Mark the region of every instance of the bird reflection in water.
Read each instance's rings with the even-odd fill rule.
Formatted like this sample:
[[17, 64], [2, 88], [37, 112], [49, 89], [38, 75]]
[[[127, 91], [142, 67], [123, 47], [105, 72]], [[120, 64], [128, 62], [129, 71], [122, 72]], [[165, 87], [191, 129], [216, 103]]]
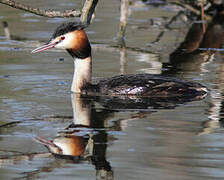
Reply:
[[[58, 135], [51, 140], [39, 136], [35, 137], [35, 140], [46, 147], [56, 158], [68, 159], [75, 163], [79, 163], [85, 161], [91, 162], [91, 164], [95, 166], [97, 179], [113, 179], [113, 173], [112, 168], [106, 157], [106, 152], [109, 141], [115, 138], [108, 136], [108, 130], [120, 130], [124, 129], [127, 123], [126, 119], [116, 121], [112, 127], [108, 127], [107, 120], [112, 117], [115, 112], [126, 110], [133, 111], [134, 115], [128, 119], [128, 121], [134, 119], [139, 119], [160, 109], [172, 109], [184, 103], [203, 98], [203, 97], [194, 97], [189, 98], [185, 97], [180, 97], [172, 99], [159, 97], [155, 98], [140, 98], [134, 97], [126, 99], [128, 97], [117, 97], [115, 98], [107, 96], [97, 97], [93, 97], [77, 94], [72, 94], [73, 122], [62, 131], [58, 132]], [[96, 109], [94, 106], [97, 101], [104, 108]]]
[[46, 147], [56, 158], [60, 158], [72, 160], [75, 163], [86, 161], [91, 162], [91, 164], [95, 166], [96, 172], [96, 179], [113, 179], [113, 172], [109, 162], [106, 159], [106, 152], [108, 141], [108, 136], [106, 130], [104, 126], [104, 121], [108, 113], [111, 114], [111, 111], [106, 110], [102, 112], [96, 112], [96, 109], [91, 108], [92, 104], [92, 100], [87, 98], [80, 97], [80, 94], [72, 94], [73, 121], [64, 131], [59, 132], [57, 136], [53, 140], [49, 140], [39, 136], [36, 137], [35, 140]]

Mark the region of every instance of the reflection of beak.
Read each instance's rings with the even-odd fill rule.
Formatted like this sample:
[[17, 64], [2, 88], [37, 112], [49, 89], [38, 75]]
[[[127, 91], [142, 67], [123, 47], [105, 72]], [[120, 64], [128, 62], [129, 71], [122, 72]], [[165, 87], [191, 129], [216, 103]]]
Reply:
[[50, 151], [51, 152], [56, 154], [60, 154], [62, 153], [62, 149], [55, 144], [54, 145], [53, 141], [51, 141], [39, 136], [38, 136], [34, 138], [34, 140], [41, 144], [45, 145]]
[[54, 46], [58, 43], [57, 42], [54, 42], [47, 44], [37, 48], [32, 51], [31, 53], [35, 53], [43, 51], [51, 48], [56, 47]]

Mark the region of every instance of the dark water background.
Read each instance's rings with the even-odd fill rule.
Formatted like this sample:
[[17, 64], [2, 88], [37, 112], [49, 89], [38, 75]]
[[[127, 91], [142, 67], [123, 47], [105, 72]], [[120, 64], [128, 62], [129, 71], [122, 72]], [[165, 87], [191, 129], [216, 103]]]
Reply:
[[[3, 28], [0, 29], [0, 179], [96, 179], [96, 173], [99, 173], [98, 165], [94, 165], [94, 160], [88, 160], [72, 161], [54, 157], [49, 154], [47, 149], [32, 139], [36, 136], [40, 135], [49, 139], [56, 137], [57, 133], [72, 123], [73, 109], [72, 110], [70, 87], [73, 70], [73, 63], [70, 57], [66, 52], [55, 49], [38, 54], [30, 54], [31, 50], [44, 43], [38, 41], [47, 41], [58, 24], [70, 20], [57, 18], [52, 19], [41, 17], [0, 5], [0, 20], [8, 22], [12, 35], [27, 38], [21, 41], [5, 39]], [[184, 64], [180, 71], [170, 73], [176, 77], [201, 83], [210, 88], [210, 94], [202, 100], [183, 103], [171, 103], [167, 102], [165, 107], [156, 108], [150, 107], [146, 111], [132, 110], [112, 111], [107, 109], [98, 102], [93, 102], [91, 120], [100, 122], [91, 128], [91, 133], [95, 137], [96, 157], [111, 167], [108, 171], [113, 179], [134, 179], [185, 180], [200, 179], [207, 180], [224, 178], [224, 143], [223, 139], [224, 131], [222, 126], [223, 110], [223, 51], [218, 51], [210, 61], [201, 61], [201, 56], [192, 57], [192, 62]], [[172, 29], [164, 29], [164, 24], [180, 11], [179, 7], [167, 5], [157, 7], [144, 5], [139, 1], [129, 7], [129, 16], [126, 37], [126, 63], [120, 65], [124, 51], [115, 47], [119, 21], [119, 1], [104, 0], [99, 2], [94, 22], [88, 27], [87, 32], [90, 40], [93, 44], [93, 79], [120, 74], [121, 70], [127, 73], [161, 73], [162, 63], [169, 62], [169, 57], [184, 39], [192, 24], [188, 21], [178, 20], [172, 24]], [[77, 8], [81, 7], [83, 1], [71, 2], [67, 0], [61, 1], [22, 1], [37, 7], [48, 9], [54, 7], [58, 9]], [[164, 34], [159, 42], [155, 42], [156, 38], [164, 30]], [[13, 123], [2, 127], [5, 123]], [[88, 130], [84, 132], [88, 134]]]

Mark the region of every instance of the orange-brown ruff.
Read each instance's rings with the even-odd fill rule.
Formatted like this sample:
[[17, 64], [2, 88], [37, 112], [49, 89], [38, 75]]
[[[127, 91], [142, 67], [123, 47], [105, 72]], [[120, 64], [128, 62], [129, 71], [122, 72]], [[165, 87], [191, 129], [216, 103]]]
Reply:
[[91, 84], [91, 71], [92, 67], [91, 48], [89, 41], [85, 32], [84, 31], [84, 26], [76, 23], [67, 23], [63, 24], [57, 28], [48, 44], [40, 47], [32, 51], [34, 53], [43, 51], [54, 47], [67, 50], [74, 59], [74, 65], [75, 67], [73, 79], [72, 88], [71, 87], [72, 92], [77, 93], [96, 95], [102, 94], [103, 95], [126, 95], [149, 96], [161, 96], [165, 97], [176, 96], [201, 96], [207, 94], [207, 88], [198, 83], [189, 82], [170, 77], [166, 77], [158, 75], [143, 74], [129, 75], [121, 75], [100, 81], [98, 84]]
[[[74, 38], [72, 43], [71, 44], [71, 48], [67, 50], [72, 57], [81, 56], [81, 55], [80, 51], [81, 52], [83, 53], [81, 54], [85, 54], [89, 56], [91, 55], [91, 49], [90, 44], [88, 38], [86, 34], [83, 30], [77, 30], [72, 32], [74, 34]], [[84, 56], [82, 56], [82, 57], [86, 57]], [[86, 53], [85, 51], [86, 49]]]
[[48, 148], [51, 153], [60, 155], [79, 156], [83, 154], [84, 150], [84, 141], [83, 137], [79, 136], [71, 135], [67, 135], [65, 136], [58, 136], [53, 140], [48, 140], [44, 138], [39, 136], [35, 138], [36, 141], [44, 145]]

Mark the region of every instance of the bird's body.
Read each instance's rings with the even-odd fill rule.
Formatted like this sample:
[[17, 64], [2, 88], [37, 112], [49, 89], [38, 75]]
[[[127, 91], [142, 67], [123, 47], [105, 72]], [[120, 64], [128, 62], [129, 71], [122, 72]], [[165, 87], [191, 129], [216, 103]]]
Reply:
[[100, 81], [96, 84], [87, 84], [82, 88], [82, 92], [86, 94], [94, 94], [117, 95], [126, 95], [149, 96], [162, 96], [160, 97], [169, 96], [179, 96], [186, 95], [184, 96], [197, 95], [204, 95], [207, 89], [198, 83], [187, 82], [185, 81], [170, 77], [166, 77], [158, 75], [144, 74], [137, 74], [135, 75], [120, 75]]
[[207, 93], [206, 88], [198, 83], [189, 82], [170, 77], [166, 77], [158, 75], [143, 74], [129, 75], [120, 75], [100, 81], [98, 84], [92, 84], [91, 81], [92, 68], [91, 47], [83, 26], [78, 24], [72, 23], [66, 23], [68, 24], [63, 24], [57, 28], [48, 44], [40, 47], [32, 51], [33, 53], [38, 52], [55, 47], [55, 48], [66, 49], [69, 53], [74, 59], [74, 73], [72, 86], [71, 90], [75, 93], [88, 94], [92, 95], [96, 94], [109, 95], [126, 95], [149, 96], [180, 96], [203, 95]]

